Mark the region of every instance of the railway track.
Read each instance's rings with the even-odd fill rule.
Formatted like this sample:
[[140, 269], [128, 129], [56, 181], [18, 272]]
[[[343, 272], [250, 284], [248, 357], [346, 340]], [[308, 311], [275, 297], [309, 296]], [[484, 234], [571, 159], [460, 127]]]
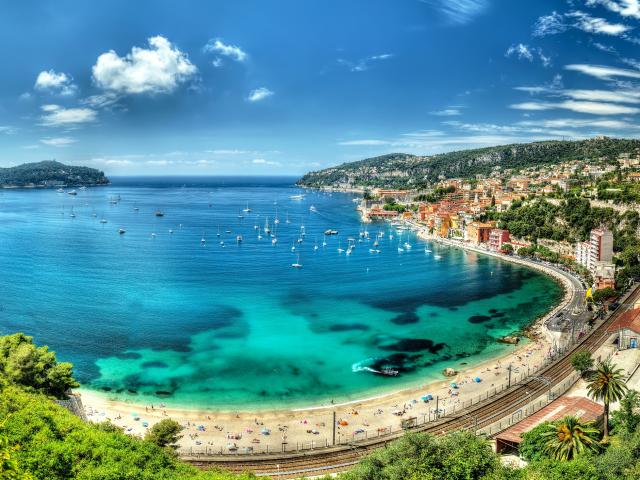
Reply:
[[[593, 353], [611, 336], [606, 332], [611, 324], [634, 303], [640, 299], [640, 285], [629, 295], [622, 306], [597, 326], [562, 357], [539, 372], [537, 376], [524, 380], [501, 393], [448, 417], [413, 428], [412, 431], [442, 434], [470, 427], [481, 429], [524, 408], [533, 400], [545, 394], [568, 378], [574, 372], [570, 362], [571, 355], [577, 350], [585, 349]], [[214, 456], [202, 458], [194, 457], [183, 459], [196, 466], [206, 469], [221, 469], [235, 472], [250, 471], [259, 476], [271, 476], [284, 479], [306, 476], [317, 476], [345, 470], [357, 463], [362, 457], [400, 436], [402, 431], [395, 435], [363, 441], [349, 445], [342, 445], [309, 452], [247, 456]]]

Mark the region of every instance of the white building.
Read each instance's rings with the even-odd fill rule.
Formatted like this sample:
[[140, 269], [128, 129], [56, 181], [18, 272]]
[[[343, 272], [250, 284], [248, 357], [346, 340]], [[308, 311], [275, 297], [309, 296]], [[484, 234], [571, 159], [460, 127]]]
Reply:
[[576, 246], [576, 252], [575, 254], [577, 263], [589, 269], [590, 267], [590, 260], [591, 242], [579, 242]]

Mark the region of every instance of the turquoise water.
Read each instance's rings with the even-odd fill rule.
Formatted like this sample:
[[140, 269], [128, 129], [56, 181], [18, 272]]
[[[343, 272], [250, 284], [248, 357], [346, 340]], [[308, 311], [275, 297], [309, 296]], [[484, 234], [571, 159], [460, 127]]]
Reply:
[[[0, 191], [0, 327], [2, 333], [25, 331], [75, 365], [76, 375], [85, 387], [140, 401], [163, 401], [170, 405], [226, 408], [307, 405], [351, 399], [439, 378], [442, 368], [501, 354], [509, 347], [496, 343], [498, 337], [522, 328], [560, 301], [561, 289], [552, 280], [531, 270], [482, 255], [420, 241], [405, 231], [400, 241], [412, 243], [413, 249], [398, 253], [399, 234], [385, 223], [368, 225], [371, 240], [358, 241], [362, 229], [350, 195], [301, 191], [290, 178], [177, 178], [171, 179], [119, 178], [110, 186], [79, 191], [76, 197], [49, 191]], [[267, 215], [272, 229], [275, 216], [280, 219], [275, 247], [265, 233], [260, 241], [255, 225], [263, 229]], [[376, 233], [385, 232], [376, 253], [369, 253]], [[357, 240], [351, 256], [337, 250], [347, 247], [349, 236]], [[385, 367], [399, 371], [397, 378], [375, 374]], [[327, 228], [338, 229], [340, 235], [324, 237]], [[289, 198], [304, 192], [301, 201]], [[160, 208], [164, 217], [153, 215]], [[251, 212], [243, 214], [248, 202]], [[298, 261], [303, 268], [290, 267]]]

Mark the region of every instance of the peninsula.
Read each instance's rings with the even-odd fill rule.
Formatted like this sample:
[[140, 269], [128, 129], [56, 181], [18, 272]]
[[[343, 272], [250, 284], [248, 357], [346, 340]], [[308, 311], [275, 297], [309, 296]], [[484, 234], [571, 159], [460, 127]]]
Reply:
[[0, 188], [50, 188], [105, 185], [110, 183], [103, 171], [87, 167], [66, 165], [56, 161], [43, 161], [35, 163], [26, 163], [14, 167], [0, 168]]

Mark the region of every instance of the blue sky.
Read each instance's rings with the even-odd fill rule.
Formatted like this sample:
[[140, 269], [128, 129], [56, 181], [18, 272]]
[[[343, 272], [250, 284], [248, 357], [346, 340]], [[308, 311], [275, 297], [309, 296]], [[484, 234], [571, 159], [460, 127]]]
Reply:
[[294, 174], [393, 151], [424, 154], [514, 142], [559, 138], [585, 138], [599, 134], [636, 138], [640, 132], [640, 0], [324, 0], [94, 1], [61, 0], [54, 2], [2, 2], [0, 9], [0, 49], [6, 65], [0, 72], [0, 166], [49, 159], [97, 167], [112, 175], [143, 174]]

